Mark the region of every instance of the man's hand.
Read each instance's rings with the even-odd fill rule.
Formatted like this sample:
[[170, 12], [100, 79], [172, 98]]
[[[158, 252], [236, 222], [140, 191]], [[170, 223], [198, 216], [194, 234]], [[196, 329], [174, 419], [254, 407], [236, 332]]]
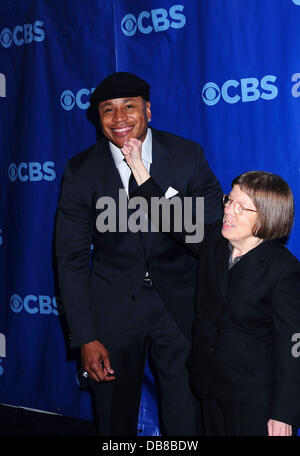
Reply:
[[82, 364], [84, 368], [88, 373], [91, 378], [97, 382], [104, 381], [108, 382], [115, 379], [114, 372], [110, 364], [109, 352], [106, 349], [99, 341], [96, 340], [89, 343], [85, 344], [81, 347], [81, 352]]
[[268, 435], [271, 436], [291, 436], [292, 434], [292, 426], [282, 422], [271, 419], [270, 419], [267, 424], [268, 430]]

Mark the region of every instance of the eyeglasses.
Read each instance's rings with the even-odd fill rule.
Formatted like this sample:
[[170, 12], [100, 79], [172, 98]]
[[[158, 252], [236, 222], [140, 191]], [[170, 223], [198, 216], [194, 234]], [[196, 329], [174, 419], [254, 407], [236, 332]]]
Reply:
[[239, 203], [232, 200], [230, 195], [226, 194], [224, 194], [223, 197], [223, 203], [224, 207], [228, 207], [232, 204], [233, 204], [233, 208], [236, 215], [241, 215], [243, 211], [258, 212], [260, 212], [256, 210], [250, 209], [244, 207]]

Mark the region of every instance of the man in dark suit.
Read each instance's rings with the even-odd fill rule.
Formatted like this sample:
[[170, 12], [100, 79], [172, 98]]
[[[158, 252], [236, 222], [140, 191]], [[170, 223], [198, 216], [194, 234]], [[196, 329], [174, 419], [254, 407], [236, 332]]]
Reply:
[[[121, 152], [124, 142], [133, 137], [142, 141], [142, 157], [145, 165], [160, 185], [166, 195], [172, 196], [178, 192], [185, 196], [205, 198], [205, 221], [211, 223], [222, 217], [222, 193], [219, 183], [209, 167], [200, 146], [194, 142], [148, 127], [151, 116], [149, 96], [150, 88], [146, 82], [134, 75], [122, 72], [112, 74], [99, 84], [91, 96], [91, 105], [98, 111], [104, 138], [88, 149], [76, 155], [67, 163], [59, 204], [56, 231], [56, 248], [61, 294], [71, 334], [71, 347], [81, 346], [82, 364], [93, 380], [100, 435], [136, 435], [142, 379], [146, 353], [150, 353], [158, 383], [158, 393], [161, 416], [161, 431], [167, 435], [193, 435], [201, 433], [200, 418], [196, 416], [197, 403], [190, 390], [186, 361], [190, 346], [191, 328], [194, 315], [197, 260], [183, 247], [163, 233], [136, 233], [120, 229], [100, 233], [96, 226], [97, 218], [101, 212], [97, 203], [101, 197], [111, 197], [116, 204], [116, 215], [120, 212], [119, 190], [123, 189], [130, 198], [131, 172]], [[90, 268], [90, 255], [91, 243], [94, 247]]]

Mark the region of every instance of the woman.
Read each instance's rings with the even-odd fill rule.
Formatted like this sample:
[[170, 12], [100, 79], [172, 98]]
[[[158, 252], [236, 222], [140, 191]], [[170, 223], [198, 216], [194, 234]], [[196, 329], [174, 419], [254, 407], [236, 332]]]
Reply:
[[[294, 346], [300, 331], [300, 263], [277, 239], [287, 237], [292, 227], [294, 215], [294, 202], [290, 187], [278, 176], [264, 172], [255, 171], [246, 173], [233, 180], [231, 193], [224, 197], [224, 221], [207, 227], [204, 241], [200, 245], [186, 244], [199, 258], [199, 274], [196, 319], [194, 323], [192, 348], [189, 361], [192, 387], [202, 402], [206, 435], [292, 435], [294, 426], [300, 426], [299, 384], [300, 378], [300, 359]], [[162, 191], [145, 169], [141, 160], [140, 143], [132, 138], [122, 150], [128, 164], [131, 168], [138, 185], [135, 195], [147, 198], [149, 207], [152, 196], [163, 197]], [[171, 235], [184, 243], [184, 234], [172, 232]]]

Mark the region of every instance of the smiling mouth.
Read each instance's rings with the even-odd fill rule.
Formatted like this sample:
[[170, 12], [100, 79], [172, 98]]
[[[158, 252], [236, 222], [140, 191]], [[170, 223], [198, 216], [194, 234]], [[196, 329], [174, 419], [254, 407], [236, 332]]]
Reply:
[[228, 223], [228, 219], [227, 221], [225, 217], [223, 220], [223, 227], [227, 227], [231, 228], [235, 227], [235, 225], [229, 222]]
[[115, 135], [120, 136], [124, 135], [130, 132], [133, 128], [133, 126], [128, 127], [127, 125], [127, 127], [117, 128], [113, 128], [112, 130]]

